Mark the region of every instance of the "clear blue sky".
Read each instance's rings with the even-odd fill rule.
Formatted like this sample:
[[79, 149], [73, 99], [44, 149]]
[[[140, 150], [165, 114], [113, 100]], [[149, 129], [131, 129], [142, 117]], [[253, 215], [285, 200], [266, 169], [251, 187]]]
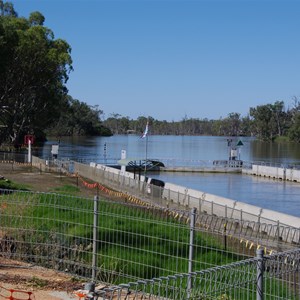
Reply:
[[29, 17], [30, 12], [39, 11], [46, 17], [45, 25], [54, 31], [55, 37], [64, 39], [71, 45], [74, 70], [71, 74], [67, 85], [71, 96], [90, 105], [98, 105], [104, 112], [106, 118], [115, 113], [135, 119], [139, 116], [152, 117], [159, 120], [177, 121], [185, 117], [215, 119], [227, 117], [230, 112], [237, 112], [244, 116], [249, 112], [249, 108], [281, 100], [288, 106], [292, 106], [292, 97], [300, 95], [300, 1], [284, 0], [238, 0], [200, 0], [196, 1], [182, 0], [119, 0], [11, 0], [19, 16]]

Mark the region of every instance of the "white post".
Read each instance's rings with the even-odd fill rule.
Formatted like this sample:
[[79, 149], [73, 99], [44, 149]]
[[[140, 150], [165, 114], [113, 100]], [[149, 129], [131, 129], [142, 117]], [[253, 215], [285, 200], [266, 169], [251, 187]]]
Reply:
[[98, 239], [98, 214], [99, 198], [98, 196], [94, 196], [94, 207], [93, 230], [93, 237], [92, 264], [92, 281], [94, 282], [96, 281], [97, 269], [97, 259], [98, 243], [97, 245]]
[[192, 287], [192, 278], [191, 273], [193, 272], [193, 268], [194, 248], [194, 242], [195, 232], [196, 208], [192, 208], [190, 212], [190, 233], [189, 252], [188, 271], [189, 276], [188, 274], [187, 291], [187, 299], [190, 299]]
[[263, 261], [264, 254], [262, 249], [258, 249], [256, 252], [257, 262], [257, 279], [256, 296], [256, 300], [260, 300], [264, 299], [264, 292], [263, 288], [264, 288], [263, 284], [264, 282], [263, 278], [264, 266], [264, 259]]
[[148, 135], [146, 135], [146, 139], [145, 154], [145, 163], [144, 176], [146, 176], [147, 168], [147, 159], [148, 145]]
[[28, 163], [31, 163], [31, 141], [29, 138], [28, 143]]
[[[125, 175], [126, 167], [126, 165], [121, 165], [121, 170], [120, 174], [123, 176]], [[126, 159], [126, 150], [121, 150], [121, 158], [122, 160]]]

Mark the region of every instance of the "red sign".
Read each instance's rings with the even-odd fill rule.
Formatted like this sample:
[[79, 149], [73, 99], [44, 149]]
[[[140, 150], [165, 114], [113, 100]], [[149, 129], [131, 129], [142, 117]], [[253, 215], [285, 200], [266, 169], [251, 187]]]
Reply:
[[29, 144], [29, 140], [32, 145], [34, 143], [34, 139], [35, 139], [33, 135], [25, 135], [24, 138], [24, 144], [28, 145]]

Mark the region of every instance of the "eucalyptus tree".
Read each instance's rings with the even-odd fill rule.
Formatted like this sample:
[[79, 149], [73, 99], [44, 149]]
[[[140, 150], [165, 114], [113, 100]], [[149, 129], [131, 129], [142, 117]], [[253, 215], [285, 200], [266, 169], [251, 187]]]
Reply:
[[287, 115], [284, 108], [284, 102], [282, 101], [276, 101], [272, 106], [271, 104], [272, 114], [272, 122], [273, 130], [277, 136], [281, 136], [285, 134], [286, 125], [287, 121]]
[[101, 119], [103, 112], [98, 106], [99, 105], [92, 106], [73, 98], [69, 94], [61, 104], [60, 108], [64, 113], [60, 115], [59, 120], [52, 126], [46, 129], [47, 136], [48, 135], [60, 137], [63, 136], [77, 136], [84, 135], [88, 136], [99, 135], [108, 136], [112, 135], [111, 131], [107, 128], [103, 126]]
[[115, 134], [120, 134], [122, 133], [122, 129], [120, 123], [120, 119], [122, 116], [120, 114], [116, 113], [112, 113], [104, 122], [105, 126], [106, 126]]
[[265, 105], [261, 105], [254, 108], [250, 108], [250, 117], [252, 118], [253, 122], [253, 126], [255, 134], [255, 135], [264, 140], [270, 140], [272, 137], [272, 130], [271, 123], [272, 113], [271, 106], [272, 105], [269, 104]]
[[245, 136], [253, 136], [255, 135], [253, 131], [252, 130], [253, 127], [252, 124], [253, 121], [251, 119], [249, 115], [248, 115], [241, 118], [240, 130], [240, 134], [238, 135]]
[[296, 113], [293, 119], [293, 122], [288, 131], [288, 136], [290, 140], [294, 141], [299, 143], [300, 141], [300, 113]]
[[240, 135], [241, 131], [240, 129], [241, 123], [240, 115], [241, 114], [232, 112], [228, 114], [227, 118], [223, 119], [222, 121], [224, 133], [224, 135], [229, 136], [236, 136]]
[[255, 133], [258, 137], [264, 140], [273, 140], [276, 136], [281, 136], [285, 133], [287, 124], [287, 114], [284, 110], [284, 101], [277, 101], [273, 104], [260, 105], [254, 108], [250, 108], [250, 117], [252, 118], [252, 122]]
[[9, 16], [13, 16], [17, 17], [17, 13], [14, 8], [13, 4], [9, 2], [5, 2], [1, 0], [0, 1], [0, 16], [4, 16], [8, 15]]
[[33, 12], [28, 19], [22, 17], [18, 17], [11, 3], [5, 3], [0, 0], [0, 52], [2, 58], [0, 61], [0, 124], [1, 128], [0, 142], [7, 141], [14, 144], [21, 143], [23, 138], [24, 134], [33, 134], [38, 135], [53, 122], [59, 118], [61, 112], [59, 108], [62, 101], [64, 101], [67, 93], [67, 89], [65, 85], [68, 79], [69, 74], [72, 69], [71, 48], [65, 40], [54, 38], [54, 33], [48, 28], [43, 25], [45, 18], [40, 12]]
[[292, 141], [300, 142], [300, 99], [299, 101], [298, 97], [293, 97], [293, 107], [288, 111], [289, 117], [288, 136]]

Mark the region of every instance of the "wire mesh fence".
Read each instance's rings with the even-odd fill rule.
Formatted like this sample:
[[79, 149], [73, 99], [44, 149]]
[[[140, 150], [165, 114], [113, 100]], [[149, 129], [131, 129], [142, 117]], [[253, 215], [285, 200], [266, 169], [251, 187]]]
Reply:
[[28, 154], [23, 153], [19, 152], [11, 152], [1, 151], [0, 154], [0, 161], [11, 163], [12, 165], [15, 163], [27, 163], [28, 161]]
[[124, 201], [116, 202], [94, 199], [81, 198], [65, 195], [50, 194], [1, 190], [0, 205], [0, 222], [1, 228], [0, 253], [4, 256], [28, 261], [59, 270], [66, 271], [76, 275], [94, 279], [100, 281], [114, 283], [126, 282], [143, 278], [150, 278], [189, 271], [189, 263], [193, 265], [193, 269], [203, 269], [232, 262], [249, 256], [253, 251], [241, 244], [236, 248], [234, 242], [225, 237], [224, 233], [212, 234], [194, 223], [192, 228], [196, 233], [192, 244], [195, 257], [190, 257], [190, 233], [191, 229], [190, 218], [190, 212], [166, 209], [148, 206], [133, 205]]
[[[0, 254], [6, 258], [18, 259], [65, 272], [98, 282], [106, 282], [115, 286], [101, 291], [103, 299], [124, 299], [124, 294], [136, 295], [136, 299], [255, 299], [259, 285], [267, 299], [299, 299], [299, 266], [300, 250], [278, 253], [260, 258], [254, 258], [256, 251], [262, 249], [262, 253], [268, 254], [267, 248], [249, 241], [248, 244], [230, 235], [228, 230], [209, 230], [201, 225], [201, 216], [196, 210], [186, 211], [143, 205], [128, 204], [126, 199], [117, 201], [83, 198], [66, 195], [0, 190]], [[258, 285], [258, 267], [263, 273], [263, 281]]]
[[263, 256], [262, 251], [258, 251], [257, 257], [230, 264], [225, 266], [212, 268], [205, 270], [190, 273], [178, 274], [146, 280], [141, 280], [105, 289], [97, 293], [104, 299], [145, 299], [162, 300], [173, 299], [184, 300], [188, 299], [219, 300], [230, 300], [295, 299], [299, 299], [299, 267], [300, 249], [278, 254], [267, 256]]

